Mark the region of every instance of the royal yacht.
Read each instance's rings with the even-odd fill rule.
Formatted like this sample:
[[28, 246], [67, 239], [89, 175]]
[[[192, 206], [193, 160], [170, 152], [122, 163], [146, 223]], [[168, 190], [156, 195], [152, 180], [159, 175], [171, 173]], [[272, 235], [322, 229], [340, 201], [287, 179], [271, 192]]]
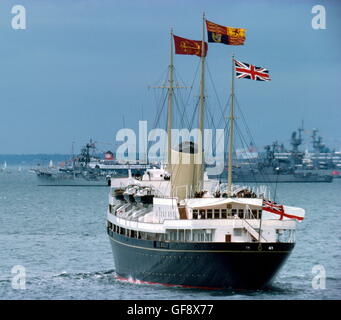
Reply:
[[[228, 175], [227, 183], [220, 183], [209, 189], [205, 183], [202, 161], [203, 151], [201, 139], [197, 142], [185, 141], [174, 147], [168, 144], [170, 160], [167, 170], [170, 174], [168, 181], [164, 182], [164, 178], [147, 180], [147, 176], [140, 181], [124, 186], [118, 187], [112, 178], [107, 213], [107, 231], [113, 254], [117, 279], [140, 283], [210, 289], [232, 288], [239, 289], [260, 289], [270, 284], [291, 253], [295, 245], [296, 224], [304, 218], [304, 209], [275, 203], [265, 187], [238, 187], [232, 183], [232, 154], [234, 114], [234, 60], [232, 56], [232, 81], [230, 101], [229, 130]], [[204, 54], [201, 54], [201, 73], [199, 129], [203, 130], [204, 100], [203, 80], [204, 76]], [[171, 56], [170, 71], [172, 71], [172, 45], [173, 35], [171, 31]], [[170, 99], [172, 91], [172, 80], [169, 87]], [[161, 184], [166, 184], [168, 188], [162, 188]]]

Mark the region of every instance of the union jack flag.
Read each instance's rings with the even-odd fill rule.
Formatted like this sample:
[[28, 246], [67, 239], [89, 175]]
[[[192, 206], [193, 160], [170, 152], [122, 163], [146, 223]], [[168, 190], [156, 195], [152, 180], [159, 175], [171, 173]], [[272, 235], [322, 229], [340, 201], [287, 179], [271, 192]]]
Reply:
[[235, 60], [234, 59], [235, 64], [236, 78], [243, 78], [260, 81], [270, 81], [269, 75], [269, 71], [267, 69], [259, 67], [246, 63]]

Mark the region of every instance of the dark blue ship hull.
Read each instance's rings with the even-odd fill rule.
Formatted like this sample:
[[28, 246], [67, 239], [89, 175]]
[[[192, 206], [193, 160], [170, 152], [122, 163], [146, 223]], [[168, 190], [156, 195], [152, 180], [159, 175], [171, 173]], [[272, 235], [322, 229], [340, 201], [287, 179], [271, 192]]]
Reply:
[[131, 238], [114, 232], [108, 229], [109, 237], [114, 257], [116, 272], [119, 278], [144, 282], [178, 286], [219, 289], [223, 288], [246, 289], [260, 289], [269, 285], [294, 248], [294, 243], [243, 243], [204, 243], [182, 242], [164, 242]]

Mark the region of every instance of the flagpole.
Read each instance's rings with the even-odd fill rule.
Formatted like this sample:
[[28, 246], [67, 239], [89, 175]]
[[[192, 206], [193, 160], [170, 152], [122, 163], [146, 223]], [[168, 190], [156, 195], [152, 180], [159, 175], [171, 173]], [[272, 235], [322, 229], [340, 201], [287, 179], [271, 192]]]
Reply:
[[198, 151], [199, 159], [201, 162], [197, 166], [195, 184], [196, 182], [195, 190], [200, 191], [203, 187], [203, 160], [204, 162], [203, 155], [203, 136], [204, 114], [204, 108], [205, 98], [204, 91], [205, 61], [205, 13], [203, 13], [202, 34], [201, 58], [201, 70], [200, 93], [200, 105], [199, 118], [199, 122]]
[[172, 108], [173, 88], [173, 83], [174, 85], [173, 76], [173, 68], [174, 70], [173, 61], [173, 29], [171, 29], [170, 36], [170, 55], [169, 76], [168, 97], [168, 116], [167, 123], [168, 143], [167, 149], [168, 161], [168, 166], [172, 165], [171, 164], [171, 146], [172, 138], [171, 140], [172, 122]]
[[231, 100], [230, 113], [229, 120], [230, 118], [229, 139], [229, 143], [228, 164], [228, 193], [231, 198], [232, 195], [232, 177], [233, 171], [232, 173], [233, 158], [232, 160], [233, 152], [233, 138], [234, 118], [234, 79], [235, 75], [234, 64], [234, 52], [232, 55], [232, 70], [231, 91]]
[[[203, 13], [203, 17], [202, 34], [202, 42], [201, 61], [201, 73], [200, 92], [200, 105], [199, 124], [199, 129], [202, 130], [203, 130], [204, 115], [204, 102], [205, 98], [204, 93], [204, 79], [205, 71], [204, 73], [205, 53], [204, 51], [205, 47], [204, 48], [205, 41], [204, 37], [205, 27], [205, 13]], [[202, 137], [202, 133], [201, 131], [201, 135]]]

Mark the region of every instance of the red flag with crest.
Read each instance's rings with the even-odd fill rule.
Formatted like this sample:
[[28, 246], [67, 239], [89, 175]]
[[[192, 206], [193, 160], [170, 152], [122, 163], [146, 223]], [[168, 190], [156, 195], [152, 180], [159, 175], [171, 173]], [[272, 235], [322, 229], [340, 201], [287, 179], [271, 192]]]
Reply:
[[208, 48], [208, 46], [206, 42], [204, 42], [204, 52], [203, 52], [202, 51], [202, 46], [203, 42], [201, 41], [191, 40], [173, 35], [174, 39], [175, 47], [175, 54], [196, 55], [200, 57], [203, 55], [204, 56], [206, 56]]

